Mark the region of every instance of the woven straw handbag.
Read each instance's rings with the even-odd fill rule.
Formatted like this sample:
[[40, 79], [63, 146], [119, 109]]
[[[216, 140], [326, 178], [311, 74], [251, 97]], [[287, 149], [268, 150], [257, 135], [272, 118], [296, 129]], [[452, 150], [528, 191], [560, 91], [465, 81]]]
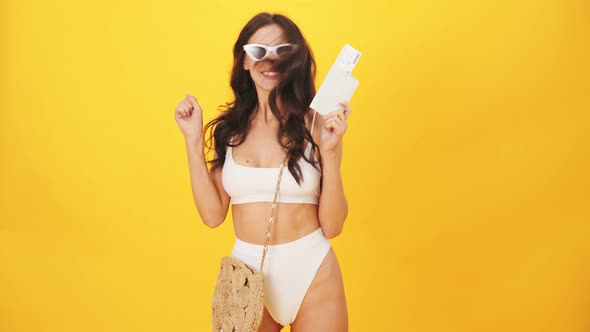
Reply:
[[288, 155], [286, 151], [280, 168], [270, 216], [268, 224], [265, 243], [263, 249], [259, 272], [234, 257], [228, 256], [223, 257], [220, 264], [220, 270], [213, 295], [212, 304], [212, 320], [214, 332], [256, 332], [261, 323], [264, 310], [263, 295], [263, 268], [271, 233], [271, 226], [275, 218], [276, 206], [282, 174]]

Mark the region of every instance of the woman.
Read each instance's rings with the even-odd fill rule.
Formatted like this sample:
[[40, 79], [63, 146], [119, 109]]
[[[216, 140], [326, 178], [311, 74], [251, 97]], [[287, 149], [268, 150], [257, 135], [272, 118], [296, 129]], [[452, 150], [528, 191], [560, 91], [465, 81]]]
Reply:
[[[272, 225], [270, 245], [264, 265], [265, 309], [260, 331], [279, 331], [283, 326], [291, 325], [292, 331], [348, 331], [348, 317], [341, 271], [336, 257], [328, 240], [340, 234], [348, 211], [340, 170], [342, 155], [342, 137], [347, 128], [346, 120], [352, 111], [348, 103], [342, 103], [342, 109], [322, 117], [308, 108], [315, 93], [315, 63], [310, 48], [296, 25], [284, 15], [261, 13], [251, 19], [242, 30], [234, 46], [234, 63], [230, 81], [236, 99], [225, 106], [226, 110], [203, 128], [202, 111], [195, 97], [188, 94], [175, 108], [175, 118], [185, 138], [194, 200], [203, 222], [214, 229], [225, 220], [231, 198], [234, 229], [236, 240], [231, 254], [254, 268], [259, 266], [279, 169], [284, 151], [288, 151], [289, 158], [282, 177], [275, 221]], [[205, 133], [208, 129], [212, 132], [207, 142], [213, 141], [214, 158], [209, 172], [203, 150]]]

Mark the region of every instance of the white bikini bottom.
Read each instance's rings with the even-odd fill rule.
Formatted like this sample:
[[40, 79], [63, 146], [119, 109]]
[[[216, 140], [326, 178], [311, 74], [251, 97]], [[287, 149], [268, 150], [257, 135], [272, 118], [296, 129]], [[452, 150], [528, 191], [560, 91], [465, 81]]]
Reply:
[[[304, 297], [320, 266], [331, 247], [330, 243], [325, 237], [320, 227], [313, 232], [303, 237], [291, 242], [275, 245], [269, 245], [264, 265], [264, 303], [273, 319], [278, 323], [284, 326], [291, 324], [295, 319]], [[263, 245], [258, 245], [242, 241], [236, 238], [235, 244], [232, 251], [232, 256], [240, 260], [256, 270], [260, 269]]]

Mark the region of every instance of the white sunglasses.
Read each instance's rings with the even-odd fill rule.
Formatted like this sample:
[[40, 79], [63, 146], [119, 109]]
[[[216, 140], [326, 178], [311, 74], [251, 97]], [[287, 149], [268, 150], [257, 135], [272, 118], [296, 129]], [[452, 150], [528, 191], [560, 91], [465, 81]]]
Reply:
[[260, 61], [268, 57], [273, 53], [274, 53], [278, 56], [284, 55], [290, 53], [295, 48], [296, 44], [286, 43], [273, 46], [269, 46], [261, 44], [247, 44], [242, 47], [246, 53], [252, 60], [256, 61]]

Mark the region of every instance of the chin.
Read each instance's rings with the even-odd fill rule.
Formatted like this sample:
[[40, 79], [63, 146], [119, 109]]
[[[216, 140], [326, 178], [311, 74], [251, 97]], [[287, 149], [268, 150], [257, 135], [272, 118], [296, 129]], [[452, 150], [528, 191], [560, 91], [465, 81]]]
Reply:
[[278, 82], [275, 83], [269, 83], [257, 84], [258, 88], [264, 91], [269, 93], [278, 86]]

